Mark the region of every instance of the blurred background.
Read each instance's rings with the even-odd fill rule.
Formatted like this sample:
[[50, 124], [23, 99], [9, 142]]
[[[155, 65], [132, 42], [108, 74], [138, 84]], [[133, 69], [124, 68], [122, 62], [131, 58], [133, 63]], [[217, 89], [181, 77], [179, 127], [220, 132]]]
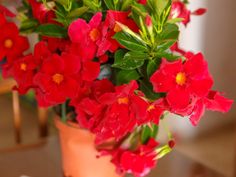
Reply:
[[[236, 100], [236, 16], [235, 12], [236, 8], [236, 0], [190, 0], [190, 9], [195, 10], [200, 7], [204, 7], [208, 9], [207, 14], [203, 16], [193, 16], [191, 21], [187, 28], [181, 27], [182, 33], [180, 43], [180, 47], [196, 52], [203, 52], [207, 61], [209, 62], [209, 68], [215, 80], [214, 86], [217, 90], [224, 91], [227, 97]], [[193, 127], [187, 119], [173, 116], [169, 116], [168, 121], [171, 129], [174, 133], [178, 140], [176, 150], [214, 170], [228, 177], [234, 176], [234, 171], [236, 167], [235, 155], [236, 145], [235, 147], [236, 133], [235, 129], [236, 121], [236, 105], [234, 104], [230, 112], [226, 114], [211, 112], [206, 112], [200, 123], [197, 127]], [[7, 94], [0, 95], [0, 148], [6, 148], [14, 145], [14, 136], [12, 124], [11, 96]], [[35, 114], [35, 109], [29, 101], [24, 101], [21, 106], [23, 121], [23, 139], [24, 143], [32, 142], [37, 136], [37, 120]], [[7, 2], [9, 7], [14, 10], [15, 2], [12, 0]], [[50, 119], [49, 124], [50, 133], [54, 134], [55, 132]]]

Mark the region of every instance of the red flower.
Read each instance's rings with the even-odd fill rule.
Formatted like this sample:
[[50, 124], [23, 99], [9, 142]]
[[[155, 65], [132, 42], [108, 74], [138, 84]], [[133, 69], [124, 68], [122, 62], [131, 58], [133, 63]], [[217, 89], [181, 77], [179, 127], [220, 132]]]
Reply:
[[199, 122], [201, 118], [205, 111], [205, 109], [209, 109], [209, 110], [222, 112], [224, 113], [229, 111], [232, 105], [233, 101], [234, 100], [230, 100], [222, 96], [221, 93], [220, 93], [216, 91], [209, 91], [208, 95], [205, 97], [196, 101], [195, 105], [194, 105], [192, 113], [190, 115], [190, 120], [193, 125], [196, 126]]
[[190, 14], [191, 14], [190, 10], [187, 9], [185, 4], [184, 3], [180, 1], [175, 1], [177, 2], [173, 2], [172, 5], [171, 13], [170, 14], [171, 18], [183, 18], [182, 24], [183, 23], [185, 25], [187, 25], [189, 23], [190, 19]]
[[112, 153], [112, 163], [113, 163], [117, 166], [118, 171], [125, 172], [132, 174], [136, 177], [140, 177], [145, 176], [149, 173], [152, 168], [154, 168], [157, 162], [156, 155], [157, 157], [155, 150], [159, 144], [153, 139], [150, 139], [147, 145], [141, 145], [138, 149], [134, 151], [128, 150], [119, 149]]
[[24, 57], [19, 59], [20, 60], [15, 61], [13, 68], [13, 76], [16, 81], [18, 85], [17, 89], [21, 94], [25, 94], [29, 89], [33, 87], [33, 78], [35, 74], [35, 70], [37, 66], [32, 55], [29, 55]]
[[128, 17], [130, 12], [126, 12], [118, 11], [108, 10], [104, 25], [104, 30], [107, 31], [106, 38], [107, 36], [107, 39], [111, 44], [109, 51], [114, 53], [119, 47], [121, 47], [119, 43], [116, 40], [112, 39], [112, 38], [116, 32], [118, 32], [122, 30], [118, 24], [115, 22], [119, 22], [127, 26], [132, 30], [135, 32], [138, 32], [139, 30], [139, 29], [133, 20]]
[[[91, 60], [96, 56], [100, 56], [104, 54], [108, 49], [110, 44], [106, 42], [107, 41], [103, 39], [102, 26], [102, 13], [98, 11], [93, 17], [88, 24], [84, 19], [78, 19], [72, 23], [69, 27], [69, 35], [72, 42], [77, 44], [78, 45], [74, 45], [75, 49], [74, 51], [79, 52], [81, 52], [79, 54], [83, 59], [84, 60]], [[102, 53], [100, 52], [98, 54], [98, 51], [103, 51]]]
[[75, 78], [75, 75], [78, 74], [79, 70], [80, 70], [81, 66], [80, 60], [76, 57], [72, 55], [64, 53], [61, 57], [55, 54], [50, 58], [44, 61], [42, 66], [40, 70], [36, 75], [34, 79], [34, 83], [39, 87], [44, 94], [45, 100], [53, 105], [57, 104], [62, 103], [68, 98], [74, 98], [76, 97], [79, 85]]
[[208, 71], [208, 66], [201, 53], [196, 55], [190, 55], [187, 59], [185, 63], [180, 60], [173, 62], [169, 62], [164, 59], [163, 60], [159, 70], [158, 70], [151, 76], [150, 80], [154, 87], [154, 92], [167, 92], [166, 99], [169, 105], [171, 110], [176, 113], [180, 113], [188, 107], [196, 97], [201, 98], [205, 97], [208, 93], [211, 87], [212, 87], [213, 81]]
[[49, 10], [45, 7], [43, 3], [37, 2], [37, 0], [28, 0], [29, 3], [32, 8], [33, 15], [35, 19], [36, 19], [41, 23], [55, 23], [55, 22], [54, 18], [56, 17], [54, 12], [50, 10]]
[[96, 143], [100, 143], [107, 140], [111, 138], [115, 138], [115, 140], [119, 140], [134, 129], [135, 125], [144, 120], [143, 116], [146, 116], [147, 110], [143, 109], [137, 113], [136, 111], [139, 106], [140, 109], [144, 105], [146, 106], [147, 104], [145, 100], [139, 96], [135, 94], [135, 90], [139, 87], [135, 81], [131, 81], [130, 84], [120, 86], [116, 87], [115, 92], [107, 93], [103, 94], [98, 100], [102, 106], [101, 110], [99, 114], [91, 118], [91, 120], [99, 120], [98, 124], [94, 128], [92, 131], [96, 134]]
[[0, 60], [4, 58], [5, 57], [14, 57], [21, 56], [23, 52], [29, 48], [29, 44], [27, 38], [24, 37], [19, 35], [19, 32], [17, 26], [13, 23], [7, 23], [0, 27], [1, 34], [0, 35]]

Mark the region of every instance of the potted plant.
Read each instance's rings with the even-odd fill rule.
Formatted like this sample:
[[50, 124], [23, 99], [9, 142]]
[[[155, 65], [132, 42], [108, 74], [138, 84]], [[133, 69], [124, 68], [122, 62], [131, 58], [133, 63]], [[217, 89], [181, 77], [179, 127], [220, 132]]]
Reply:
[[[100, 177], [123, 176], [126, 172], [138, 177], [147, 175], [156, 164], [158, 160], [170, 152], [175, 144], [174, 138], [168, 131], [169, 139], [165, 144], [159, 144], [156, 138], [162, 121], [168, 113], [176, 114], [190, 120], [193, 126], [197, 125], [206, 109], [223, 112], [229, 111], [233, 101], [226, 98], [220, 92], [212, 90], [213, 80], [208, 70], [207, 62], [202, 54], [185, 51], [178, 47], [179, 25], [187, 25], [192, 15], [201, 15], [205, 13], [206, 9], [198, 9], [193, 12], [187, 9], [188, 0], [65, 0], [44, 0], [40, 1], [32, 0], [22, 0], [22, 6], [18, 8], [17, 16], [20, 21], [19, 29], [14, 23], [9, 21], [16, 16], [3, 6], [0, 6], [0, 59], [2, 63], [2, 73], [4, 77], [13, 77], [18, 84], [13, 88], [24, 94], [31, 90], [35, 91], [35, 97], [39, 105], [45, 107], [53, 107], [58, 116], [55, 120], [56, 126], [58, 127], [61, 140], [64, 176], [83, 177]], [[29, 45], [26, 34], [37, 33], [40, 39], [34, 46], [34, 50], [27, 52]]]

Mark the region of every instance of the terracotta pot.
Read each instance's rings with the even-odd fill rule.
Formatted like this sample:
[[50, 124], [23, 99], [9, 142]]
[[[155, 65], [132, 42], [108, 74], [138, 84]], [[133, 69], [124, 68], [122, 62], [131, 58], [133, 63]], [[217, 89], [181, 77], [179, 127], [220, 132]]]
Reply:
[[108, 156], [97, 158], [98, 152], [95, 148], [94, 139], [94, 135], [88, 131], [83, 129], [78, 128], [78, 125], [72, 124], [65, 124], [61, 122], [59, 118], [55, 118], [55, 124], [59, 132], [63, 165], [64, 177], [122, 177], [116, 173], [114, 165], [110, 161], [110, 157]]

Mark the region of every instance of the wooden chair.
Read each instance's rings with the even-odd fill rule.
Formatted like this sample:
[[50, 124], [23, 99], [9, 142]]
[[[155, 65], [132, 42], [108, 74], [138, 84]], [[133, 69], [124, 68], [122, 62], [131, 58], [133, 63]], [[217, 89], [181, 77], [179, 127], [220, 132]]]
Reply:
[[[22, 142], [21, 129], [22, 120], [20, 110], [20, 104], [19, 95], [17, 91], [11, 89], [16, 85], [16, 83], [13, 79], [9, 79], [3, 80], [0, 79], [0, 94], [12, 93], [12, 97], [13, 115], [14, 131], [15, 141], [16, 145], [21, 145]], [[47, 137], [48, 133], [47, 120], [47, 109], [38, 107], [38, 113], [39, 131], [39, 138], [43, 139], [43, 138]]]

